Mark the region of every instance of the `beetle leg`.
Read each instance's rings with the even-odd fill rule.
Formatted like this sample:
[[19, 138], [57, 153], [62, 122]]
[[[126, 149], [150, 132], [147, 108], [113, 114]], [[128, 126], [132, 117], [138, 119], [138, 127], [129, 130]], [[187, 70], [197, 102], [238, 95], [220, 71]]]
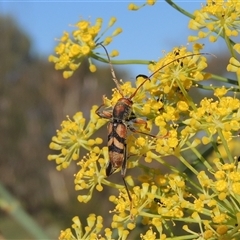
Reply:
[[[128, 129], [133, 132], [136, 133], [143, 134], [147, 136], [149, 136], [155, 138], [164, 138], [168, 136], [168, 132], [165, 136], [160, 136], [162, 137], [154, 135], [140, 131], [137, 130], [133, 127], [129, 125], [128, 124]], [[136, 119], [132, 119], [131, 122], [138, 124], [142, 124], [146, 125], [143, 127], [147, 130], [151, 130], [147, 127], [147, 121], [144, 120], [140, 118], [134, 118]]]
[[105, 95], [103, 95], [103, 104], [102, 104], [97, 108], [95, 112], [99, 117], [103, 118], [108, 119], [112, 118], [112, 114], [110, 112], [106, 111], [100, 111], [101, 108], [105, 105], [104, 102]]
[[95, 114], [96, 113], [99, 117], [107, 119], [111, 119], [112, 118], [112, 114], [110, 112], [106, 111], [104, 111], [100, 112], [99, 109], [104, 105], [102, 105], [96, 110]]
[[121, 174], [123, 178], [125, 177], [126, 173], [127, 165], [126, 167], [127, 163], [126, 165], [127, 161], [127, 151], [126, 153], [127, 146], [125, 142], [124, 144], [124, 157], [122, 165]]
[[132, 198], [129, 191], [127, 184], [125, 180], [125, 176], [127, 167], [126, 164], [127, 166], [127, 154], [126, 150], [127, 148], [126, 143], [124, 143], [124, 147], [125, 151], [124, 154], [124, 158], [121, 171], [122, 178], [127, 192], [131, 205], [132, 203]]
[[[146, 125], [143, 127], [147, 130], [149, 130], [149, 128], [147, 126], [147, 121], [144, 120], [140, 118], [136, 118], [130, 121], [137, 124], [142, 124]], [[146, 135], [152, 137], [156, 138], [156, 136], [148, 133], [142, 132], [137, 130], [131, 126], [129, 125], [128, 127], [130, 131], [135, 132], [133, 133], [138, 133]]]
[[139, 131], [134, 128], [130, 126], [129, 125], [129, 130], [135, 133], [144, 134], [144, 135], [149, 136], [155, 138], [159, 138], [155, 135], [154, 135], [147, 133]]
[[143, 127], [147, 130], [150, 130], [147, 125], [147, 121], [144, 120], [140, 118], [134, 118], [136, 119], [132, 119], [131, 122], [138, 124], [144, 124], [145, 126]]

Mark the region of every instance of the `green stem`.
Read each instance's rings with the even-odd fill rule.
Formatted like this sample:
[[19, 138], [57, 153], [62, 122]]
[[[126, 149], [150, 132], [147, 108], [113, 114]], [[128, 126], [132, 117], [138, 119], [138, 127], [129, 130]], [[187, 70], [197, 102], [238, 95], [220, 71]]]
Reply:
[[[131, 60], [111, 60], [111, 63], [114, 64], [119, 65], [134, 64], [138, 64], [147, 65], [151, 63], [153, 63], [153, 61], [145, 60], [141, 60], [133, 59]], [[91, 57], [96, 60], [101, 61], [99, 62], [109, 63], [109, 60], [101, 57], [100, 56], [96, 54], [92, 54], [92, 56]]]
[[232, 79], [224, 77], [214, 74], [211, 73], [211, 77], [216, 80], [227, 83], [235, 85], [237, 85], [237, 81], [234, 79]]
[[190, 170], [197, 176], [198, 175], [198, 171], [192, 167], [192, 165], [188, 163], [185, 159], [186, 158], [184, 158], [180, 155], [178, 156], [177, 156], [182, 163]]
[[184, 236], [177, 237], [165, 238], [165, 240], [183, 240], [184, 239], [185, 240], [196, 239], [197, 236], [195, 235], [182, 235]]
[[191, 179], [187, 173], [187, 171], [185, 172], [184, 170], [183, 174], [181, 174], [185, 180], [185, 181], [190, 183], [195, 189], [195, 192], [198, 192], [196, 191], [201, 192], [203, 191], [198, 183], [197, 184], [195, 180], [192, 180], [192, 177]]
[[[205, 154], [200, 153], [196, 148], [190, 148], [193, 153], [195, 154], [198, 159], [199, 160], [204, 164], [207, 169], [212, 169], [212, 167], [204, 157]], [[188, 142], [186, 144], [189, 146], [192, 144]]]
[[[192, 161], [191, 164], [194, 168], [197, 168], [199, 164], [199, 167], [203, 165], [201, 165], [202, 163], [203, 162], [198, 160], [201, 159], [199, 160], [203, 159], [201, 158], [206, 159], [206, 157], [210, 155], [214, 150], [212, 146], [209, 147], [209, 148], [202, 153], [198, 153], [200, 154], [200, 158], [198, 154], [197, 156], [198, 158]], [[190, 173], [188, 169], [186, 167], [186, 169], [182, 171], [187, 175]]]
[[193, 15], [180, 7], [178, 5], [174, 3], [170, 0], [165, 0], [169, 5], [181, 13], [190, 18], [194, 19], [194, 15]]
[[112, 187], [118, 189], [123, 189], [126, 187], [123, 185], [117, 184], [110, 182], [105, 179], [104, 179], [100, 182], [103, 184], [107, 186]]
[[[169, 220], [182, 222], [187, 223], [199, 223], [199, 221], [194, 219], [190, 217], [182, 218], [177, 218], [164, 216], [164, 221], [165, 220], [169, 219]], [[162, 216], [158, 214], [154, 214], [146, 212], [141, 212], [140, 211], [139, 216], [143, 216], [151, 218], [161, 218], [162, 220], [163, 216]], [[211, 212], [209, 210], [209, 214], [207, 214], [207, 216], [211, 216]]]
[[180, 89], [182, 93], [186, 99], [188, 103], [195, 112], [196, 110], [196, 104], [195, 106], [194, 102], [186, 90], [184, 86], [183, 86], [181, 81], [179, 79], [177, 82], [178, 86]]
[[230, 150], [227, 142], [225, 138], [222, 133], [222, 130], [220, 129], [218, 129], [218, 134], [221, 140], [222, 144], [223, 145], [227, 155], [230, 162], [234, 163], [235, 161]]
[[43, 231], [31, 216], [26, 213], [23, 209], [20, 204], [4, 187], [0, 182], [0, 197], [1, 201], [0, 204], [0, 208], [3, 210], [13, 218], [17, 221], [17, 223], [25, 229], [28, 233], [32, 235], [34, 239], [38, 239], [40, 240], [45, 239], [49, 239], [49, 238]]
[[[200, 89], [206, 90], [210, 90], [213, 91], [211, 90], [221, 87], [219, 86], [211, 86], [213, 85], [209, 86], [208, 86], [200, 84], [197, 83], [197, 88]], [[240, 92], [240, 89], [238, 88], [231, 87], [229, 91], [236, 93], [234, 92]]]
[[208, 137], [209, 136], [211, 139], [211, 145], [213, 149], [213, 152], [217, 155], [215, 156], [222, 160], [221, 155], [219, 151], [218, 145], [219, 147], [219, 145], [214, 138], [214, 136], [210, 133], [208, 129], [205, 130], [205, 131]]
[[[153, 159], [155, 160], [166, 167], [170, 170], [175, 173], [179, 173], [179, 171], [174, 165], [170, 164], [169, 164], [160, 157], [161, 156], [155, 155]], [[140, 164], [138, 165], [142, 167], [141, 168], [145, 169], [146, 173], [149, 168], [144, 166], [145, 165]]]
[[229, 51], [232, 57], [236, 57], [234, 52], [232, 42], [230, 42], [230, 38], [229, 40], [228, 35], [227, 37], [225, 33], [224, 35], [224, 39], [228, 48]]

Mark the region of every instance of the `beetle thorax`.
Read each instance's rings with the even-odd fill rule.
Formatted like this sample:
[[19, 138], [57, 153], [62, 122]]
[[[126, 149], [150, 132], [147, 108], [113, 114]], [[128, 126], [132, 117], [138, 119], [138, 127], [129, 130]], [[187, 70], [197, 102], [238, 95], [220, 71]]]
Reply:
[[127, 98], [120, 98], [114, 107], [113, 112], [113, 119], [127, 120], [130, 117], [131, 113], [132, 105], [133, 103], [131, 99]]

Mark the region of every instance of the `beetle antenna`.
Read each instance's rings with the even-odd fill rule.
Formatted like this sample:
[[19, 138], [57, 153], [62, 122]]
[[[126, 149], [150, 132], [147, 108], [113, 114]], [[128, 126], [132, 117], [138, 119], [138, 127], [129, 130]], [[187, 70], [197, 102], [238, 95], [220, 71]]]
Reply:
[[151, 79], [152, 76], [156, 74], [156, 73], [164, 68], [169, 65], [178, 60], [183, 59], [189, 57], [200, 55], [210, 55], [216, 57], [214, 54], [208, 53], [196, 53], [194, 54], [195, 53], [191, 54], [177, 58], [167, 63], [152, 73], [148, 78], [149, 79]]
[[194, 54], [191, 54], [177, 58], [167, 63], [159, 68], [155, 71], [149, 76], [141, 75], [139, 75], [135, 78], [142, 77], [146, 78], [137, 88], [131, 96], [129, 97], [130, 99], [134, 97], [139, 89], [141, 88], [146, 81], [151, 79], [151, 77], [155, 75], [158, 72], [167, 66], [178, 60], [193, 56], [200, 55], [210, 55], [216, 57], [214, 54], [208, 53], [198, 53]]
[[102, 43], [97, 44], [99, 45], [105, 50], [107, 58], [108, 58], [108, 63], [109, 63], [112, 76], [112, 78], [115, 83], [120, 94], [123, 96], [123, 92], [122, 91], [119, 83], [116, 77], [111, 61], [110, 57], [106, 48]]

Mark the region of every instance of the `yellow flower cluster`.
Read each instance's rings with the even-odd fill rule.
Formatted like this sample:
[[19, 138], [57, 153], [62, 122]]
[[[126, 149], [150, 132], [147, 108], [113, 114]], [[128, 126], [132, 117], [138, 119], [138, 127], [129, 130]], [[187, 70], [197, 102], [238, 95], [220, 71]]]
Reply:
[[[194, 133], [198, 133], [201, 129], [207, 132], [209, 140], [213, 139], [214, 135], [218, 134], [218, 136], [224, 135], [222, 136], [226, 141], [230, 141], [234, 132], [238, 131], [240, 127], [240, 110], [239, 112], [240, 105], [240, 101], [236, 97], [224, 96], [229, 91], [224, 87], [214, 89], [214, 95], [218, 97], [218, 100], [216, 100], [205, 98], [201, 100], [200, 105], [196, 110], [192, 110], [189, 114], [190, 118], [182, 122], [187, 125], [181, 132], [183, 139], [188, 135]], [[207, 140], [205, 139], [203, 142]]]
[[[109, 22], [107, 29], [100, 34], [102, 26], [102, 19], [100, 18], [97, 19], [95, 25], [91, 25], [90, 21], [82, 20], [75, 24], [77, 30], [73, 31], [71, 37], [68, 32], [64, 32], [63, 36], [59, 40], [59, 44], [55, 47], [55, 52], [57, 56], [51, 55], [49, 57], [49, 61], [55, 63], [55, 70], [64, 70], [63, 75], [64, 78], [69, 78], [80, 65], [84, 58], [88, 57], [89, 64], [89, 68], [91, 72], [96, 72], [96, 66], [92, 62], [91, 58], [95, 58], [94, 49], [100, 46], [97, 44], [101, 42], [103, 45], [108, 45], [112, 40], [116, 36], [122, 32], [122, 28], [116, 28], [114, 32], [109, 36], [105, 37], [102, 41], [100, 39], [108, 29], [112, 27], [116, 21], [116, 17], [112, 17]], [[118, 52], [115, 50], [111, 56], [117, 56]]]
[[[196, 212], [192, 213], [192, 218], [197, 222], [202, 225], [201, 227], [202, 231], [200, 235], [205, 236], [205, 239], [239, 239], [239, 220], [240, 214], [239, 209], [235, 204], [239, 202], [240, 196], [240, 168], [233, 163], [221, 163], [220, 159], [215, 158], [213, 162], [217, 169], [210, 173], [213, 177], [210, 176], [203, 171], [199, 172], [198, 177], [199, 182], [202, 188], [202, 194], [199, 194], [199, 197], [195, 199], [194, 203]], [[188, 232], [193, 233], [192, 229], [191, 231], [185, 224], [184, 229]], [[206, 215], [206, 219], [205, 221], [203, 215]], [[207, 219], [209, 215], [210, 219]]]
[[[105, 228], [104, 230], [104, 234], [101, 234], [103, 229], [103, 217], [101, 216], [97, 216], [94, 214], [90, 214], [88, 218], [87, 219], [87, 226], [84, 227], [84, 231], [82, 224], [80, 220], [77, 216], [72, 219], [73, 223], [72, 227], [74, 230], [75, 234], [73, 234], [71, 229], [69, 228], [61, 232], [60, 237], [59, 235], [59, 240], [80, 240], [78, 239], [84, 240], [88, 240], [92, 239], [97, 240], [112, 240], [114, 236], [114, 234], [110, 228]], [[119, 227], [118, 232], [119, 238], [117, 239], [126, 240], [129, 233], [129, 231], [127, 230], [121, 229]]]
[[103, 119], [100, 119], [95, 112], [98, 106], [93, 106], [90, 116], [90, 122], [85, 127], [86, 120], [83, 116], [82, 112], [79, 112], [74, 115], [72, 121], [68, 116], [68, 120], [63, 121], [61, 125], [62, 129], [57, 131], [57, 136], [52, 137], [52, 141], [49, 146], [51, 150], [55, 150], [61, 152], [58, 154], [51, 154], [48, 156], [48, 160], [55, 160], [57, 165], [57, 170], [61, 170], [68, 167], [72, 160], [78, 160], [80, 155], [80, 148], [82, 147], [90, 151], [94, 148], [94, 146], [102, 143], [102, 138], [90, 139], [90, 138], [94, 132], [98, 130], [102, 126], [107, 122]]
[[153, 95], [159, 95], [159, 93], [167, 94], [167, 97], [172, 99], [174, 96], [178, 95], [179, 97], [192, 87], [193, 82], [205, 80], [209, 78], [209, 75], [202, 72], [207, 66], [206, 59], [203, 55], [199, 54], [199, 50], [203, 47], [196, 43], [193, 47], [194, 51], [193, 52], [189, 52], [186, 47], [175, 48], [163, 58], [155, 64], [150, 64], [149, 67], [150, 71], [154, 73], [154, 74], [148, 87]]
[[[130, 203], [126, 192], [121, 190], [119, 197], [111, 196], [109, 200], [116, 205], [112, 212], [114, 213], [111, 228], [126, 228], [130, 231], [137, 227], [133, 220], [137, 218], [142, 219], [142, 224], [147, 225], [152, 225], [158, 233], [154, 232], [152, 228], [147, 231], [145, 235], [141, 234], [141, 239], [146, 239], [147, 235], [151, 239], [156, 239], [156, 236], [160, 236], [160, 239], [165, 239], [164, 226], [171, 227], [167, 220], [176, 221], [191, 222], [192, 228], [195, 224], [200, 225], [201, 232], [199, 233], [189, 229], [189, 226], [185, 225], [183, 227], [184, 230], [197, 236], [210, 236], [214, 239], [226, 238], [231, 239], [238, 239], [239, 235], [239, 231], [240, 211], [234, 207], [240, 201], [240, 170], [235, 164], [221, 163], [219, 159], [215, 159], [214, 163], [216, 167], [215, 171], [207, 174], [203, 171], [200, 171], [197, 176], [199, 183], [186, 177], [188, 176], [181, 177], [177, 174], [164, 175], [167, 187], [165, 191], [160, 186], [143, 183], [141, 188], [136, 186], [131, 193], [132, 199], [132, 203]], [[189, 186], [192, 186], [192, 192], [188, 192]], [[209, 174], [212, 174], [214, 177], [210, 179]], [[186, 181], [189, 182], [187, 187]]]
[[83, 202], [85, 203], [89, 201], [91, 199], [93, 191], [95, 188], [99, 191], [103, 191], [102, 183], [106, 183], [106, 180], [104, 180], [105, 176], [105, 170], [106, 162], [108, 159], [108, 152], [106, 146], [102, 149], [98, 148], [100, 147], [95, 146], [92, 151], [87, 154], [83, 159], [78, 162], [80, 169], [76, 175], [75, 173], [75, 190], [77, 191], [81, 190], [80, 191], [88, 189], [90, 191], [86, 194], [82, 194], [78, 195], [78, 198], [79, 202]]
[[155, 240], [156, 238], [156, 232], [153, 231], [151, 227], [146, 233], [147, 234], [141, 234], [140, 236], [142, 240]]
[[231, 0], [223, 1], [225, 0], [207, 0], [207, 4], [200, 9], [194, 12], [194, 19], [190, 19], [189, 26], [190, 29], [198, 31], [198, 36], [190, 36], [188, 40], [190, 41], [195, 41], [204, 38], [209, 37], [209, 42], [215, 42], [220, 36], [227, 37], [235, 37], [239, 35], [240, 29], [239, 25], [240, 17], [240, 5], [239, 1]]

